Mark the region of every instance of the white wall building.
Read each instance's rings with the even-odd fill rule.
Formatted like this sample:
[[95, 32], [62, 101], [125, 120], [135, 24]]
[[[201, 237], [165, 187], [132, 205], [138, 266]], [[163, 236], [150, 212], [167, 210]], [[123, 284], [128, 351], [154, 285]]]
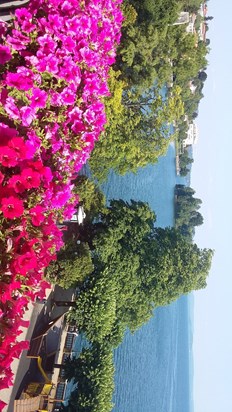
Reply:
[[183, 11], [179, 13], [179, 16], [177, 20], [173, 25], [177, 25], [189, 23], [189, 19], [190, 17], [189, 12], [185, 12]]
[[194, 122], [189, 124], [189, 128], [187, 134], [187, 136], [185, 140], [183, 140], [183, 147], [189, 146], [197, 143], [197, 142], [199, 135], [197, 126]]

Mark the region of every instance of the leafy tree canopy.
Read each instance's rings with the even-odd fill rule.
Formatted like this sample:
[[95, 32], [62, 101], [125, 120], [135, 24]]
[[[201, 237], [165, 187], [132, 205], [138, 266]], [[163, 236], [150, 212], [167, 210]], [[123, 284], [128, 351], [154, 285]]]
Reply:
[[140, 95], [133, 91], [125, 93], [122, 99], [120, 109], [114, 110], [111, 99], [106, 103], [109, 124], [97, 143], [90, 159], [90, 166], [93, 173], [99, 180], [104, 180], [108, 173], [109, 169], [113, 169], [117, 173], [124, 174], [128, 171], [136, 172], [139, 167], [142, 167], [149, 163], [155, 163], [160, 155], [166, 153], [170, 140], [175, 138], [171, 133], [170, 125], [176, 120], [182, 116], [184, 112], [183, 104], [181, 98], [181, 88], [175, 87], [165, 100], [157, 85]]
[[96, 223], [94, 245], [94, 272], [79, 291], [76, 306], [70, 316], [78, 322], [79, 327], [86, 335], [90, 341], [100, 343], [107, 342], [113, 346], [118, 346], [127, 327], [133, 332], [151, 317], [155, 307], [165, 305], [178, 298], [181, 294], [189, 292], [194, 289], [205, 287], [212, 256], [212, 251], [207, 249], [202, 250], [182, 236], [178, 230], [154, 228], [154, 215], [147, 205], [141, 202], [134, 202], [128, 203], [121, 200], [114, 201], [110, 205], [108, 213], [102, 215], [102, 221]]
[[194, 197], [195, 192], [192, 188], [182, 185], [176, 185], [175, 194], [176, 192], [175, 215], [175, 226], [180, 230], [182, 234], [188, 237], [190, 241], [193, 237], [195, 230], [195, 226], [203, 225], [203, 218], [199, 211], [202, 201], [199, 199]]
[[67, 407], [63, 408], [64, 411], [69, 412], [110, 412], [113, 407], [112, 399], [114, 387], [114, 367], [112, 350], [106, 345], [101, 345], [95, 344], [83, 350], [81, 354], [78, 358], [68, 359], [65, 364], [65, 376], [69, 381], [74, 378], [74, 383], [78, 384], [77, 387], [72, 393]]
[[51, 262], [46, 272], [46, 276], [51, 283], [55, 283], [64, 288], [67, 289], [71, 287], [75, 287], [86, 279], [86, 277], [90, 275], [94, 269], [91, 256], [90, 249], [87, 243], [76, 244], [78, 243], [69, 241], [57, 254], [57, 260]]

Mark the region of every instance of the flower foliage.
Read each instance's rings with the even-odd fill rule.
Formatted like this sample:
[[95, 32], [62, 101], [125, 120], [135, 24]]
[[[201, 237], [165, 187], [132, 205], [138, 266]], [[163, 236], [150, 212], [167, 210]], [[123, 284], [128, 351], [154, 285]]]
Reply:
[[17, 9], [11, 25], [0, 24], [0, 221], [1, 225], [0, 240], [1, 269], [0, 280], [0, 389], [10, 386], [12, 382], [11, 362], [27, 347], [25, 342], [17, 343], [17, 337], [21, 332], [20, 327], [25, 326], [22, 320], [28, 302], [44, 295], [44, 289], [49, 286], [43, 279], [44, 270], [52, 260], [56, 259], [56, 253], [62, 245], [62, 232], [56, 224], [70, 218], [74, 212], [79, 197], [73, 191], [72, 181], [82, 166], [88, 159], [96, 141], [103, 130], [106, 119], [103, 98], [109, 95], [107, 80], [109, 66], [114, 62], [116, 46], [120, 39], [120, 31], [122, 16], [119, 6], [122, 0], [31, 0], [29, 7]]

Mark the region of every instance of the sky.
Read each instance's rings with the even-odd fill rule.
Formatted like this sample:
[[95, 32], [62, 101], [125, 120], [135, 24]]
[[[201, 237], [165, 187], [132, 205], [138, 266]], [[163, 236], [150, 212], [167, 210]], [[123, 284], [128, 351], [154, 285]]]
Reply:
[[207, 36], [210, 40], [210, 46], [209, 65], [207, 71], [208, 76], [203, 91], [204, 97], [200, 104], [197, 122], [199, 129], [199, 140], [194, 149], [194, 162], [192, 170], [191, 185], [196, 191], [196, 196], [204, 202], [201, 211], [204, 217], [204, 225], [197, 230], [195, 240], [198, 246], [215, 249], [215, 254], [213, 260], [207, 288], [194, 294], [195, 298], [194, 313], [194, 412], [232, 412], [232, 244], [231, 240], [232, 228], [232, 114], [232, 0], [208, 0], [208, 15], [215, 18], [209, 22], [209, 31]]

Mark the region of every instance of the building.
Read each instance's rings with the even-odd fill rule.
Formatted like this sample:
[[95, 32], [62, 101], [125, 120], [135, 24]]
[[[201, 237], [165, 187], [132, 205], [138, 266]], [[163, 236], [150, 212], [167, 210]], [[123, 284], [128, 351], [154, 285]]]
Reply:
[[181, 11], [177, 20], [173, 25], [177, 25], [190, 23], [189, 22], [190, 16], [189, 12], [182, 11], [182, 13]]
[[207, 25], [204, 21], [201, 24], [198, 32], [199, 38], [200, 41], [204, 41], [204, 42], [206, 41]]
[[193, 82], [194, 81], [190, 81], [189, 83], [189, 87], [192, 94], [194, 94], [197, 88], [196, 84], [195, 86]]
[[187, 24], [186, 31], [188, 33], [194, 34], [196, 33], [195, 26], [196, 16], [197, 18], [196, 14], [190, 14], [189, 19], [188, 26]]
[[189, 128], [188, 130], [186, 139], [183, 140], [183, 148], [184, 148], [191, 145], [196, 144], [198, 139], [198, 130], [197, 126], [195, 122], [193, 122], [189, 124]]

